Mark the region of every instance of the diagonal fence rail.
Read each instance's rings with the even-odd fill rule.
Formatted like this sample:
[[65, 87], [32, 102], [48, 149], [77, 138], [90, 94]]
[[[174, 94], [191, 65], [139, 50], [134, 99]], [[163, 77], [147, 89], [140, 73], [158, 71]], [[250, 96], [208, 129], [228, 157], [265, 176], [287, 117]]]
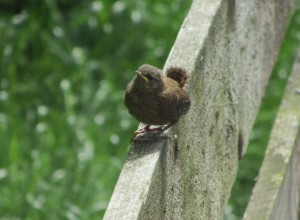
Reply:
[[263, 163], [261, 167], [258, 179], [246, 211], [244, 215], [245, 220], [259, 219], [262, 220], [280, 220], [285, 219], [294, 220], [298, 220], [299, 197], [300, 153], [300, 50], [299, 50], [284, 96], [274, 124], [265, 155]]

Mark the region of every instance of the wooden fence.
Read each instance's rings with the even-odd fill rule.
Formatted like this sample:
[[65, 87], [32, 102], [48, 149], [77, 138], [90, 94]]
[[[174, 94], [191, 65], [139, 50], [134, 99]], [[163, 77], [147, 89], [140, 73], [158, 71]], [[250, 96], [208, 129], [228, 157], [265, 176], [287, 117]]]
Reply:
[[[189, 219], [223, 219], [224, 212], [238, 168], [238, 158], [244, 154], [249, 140], [249, 136], [267, 83], [278, 54], [282, 39], [295, 9], [296, 0], [255, 0], [247, 1], [225, 0], [194, 0], [187, 16], [182, 25], [164, 68], [175, 66], [185, 68], [191, 78], [186, 88], [193, 103], [188, 114], [181, 119], [179, 123], [168, 131], [170, 139], [160, 139], [150, 142], [134, 142], [121, 173], [105, 215], [104, 220], [167, 219], [174, 220]], [[300, 64], [296, 64], [291, 82], [288, 88], [271, 137], [265, 160], [260, 173], [260, 177], [245, 215], [245, 219], [297, 219], [298, 196], [297, 192], [298, 182], [294, 173], [297, 168], [296, 157], [296, 150], [299, 127], [299, 95], [293, 91], [299, 84]], [[291, 218], [281, 218], [287, 215]]]
[[257, 182], [247, 209], [244, 216], [245, 220], [259, 219], [282, 220], [298, 220], [299, 194], [298, 190], [300, 185], [299, 177], [300, 165], [299, 161], [300, 151], [300, 50], [299, 50], [284, 96], [274, 124], [269, 142]]

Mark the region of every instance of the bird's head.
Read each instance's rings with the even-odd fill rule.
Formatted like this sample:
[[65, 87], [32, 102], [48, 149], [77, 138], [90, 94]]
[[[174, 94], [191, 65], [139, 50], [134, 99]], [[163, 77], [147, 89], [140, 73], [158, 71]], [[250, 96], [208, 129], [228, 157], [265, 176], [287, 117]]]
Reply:
[[136, 72], [136, 79], [134, 83], [137, 86], [143, 91], [155, 92], [159, 92], [163, 90], [164, 86], [163, 76], [161, 70], [153, 66], [148, 64], [143, 64]]

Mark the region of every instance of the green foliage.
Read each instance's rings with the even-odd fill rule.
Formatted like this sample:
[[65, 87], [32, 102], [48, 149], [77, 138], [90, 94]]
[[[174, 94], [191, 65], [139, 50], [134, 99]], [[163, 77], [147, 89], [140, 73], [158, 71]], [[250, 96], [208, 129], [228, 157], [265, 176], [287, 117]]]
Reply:
[[162, 67], [191, 1], [180, 0], [154, 1], [107, 1], [54, 0], [36, 1], [4, 0], [0, 2], [1, 17], [0, 22], [1, 73], [0, 92], [0, 219], [99, 219], [103, 214], [128, 151], [130, 137], [137, 124], [129, 115], [123, 104], [123, 91], [139, 65], [147, 62]]

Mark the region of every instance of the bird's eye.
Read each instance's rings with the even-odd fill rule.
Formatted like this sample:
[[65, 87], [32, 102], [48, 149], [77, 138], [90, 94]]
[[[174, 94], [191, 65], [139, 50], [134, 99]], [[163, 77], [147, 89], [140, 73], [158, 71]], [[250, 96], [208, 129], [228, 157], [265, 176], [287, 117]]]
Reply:
[[150, 73], [146, 73], [145, 76], [148, 80], [152, 80], [155, 79]]

